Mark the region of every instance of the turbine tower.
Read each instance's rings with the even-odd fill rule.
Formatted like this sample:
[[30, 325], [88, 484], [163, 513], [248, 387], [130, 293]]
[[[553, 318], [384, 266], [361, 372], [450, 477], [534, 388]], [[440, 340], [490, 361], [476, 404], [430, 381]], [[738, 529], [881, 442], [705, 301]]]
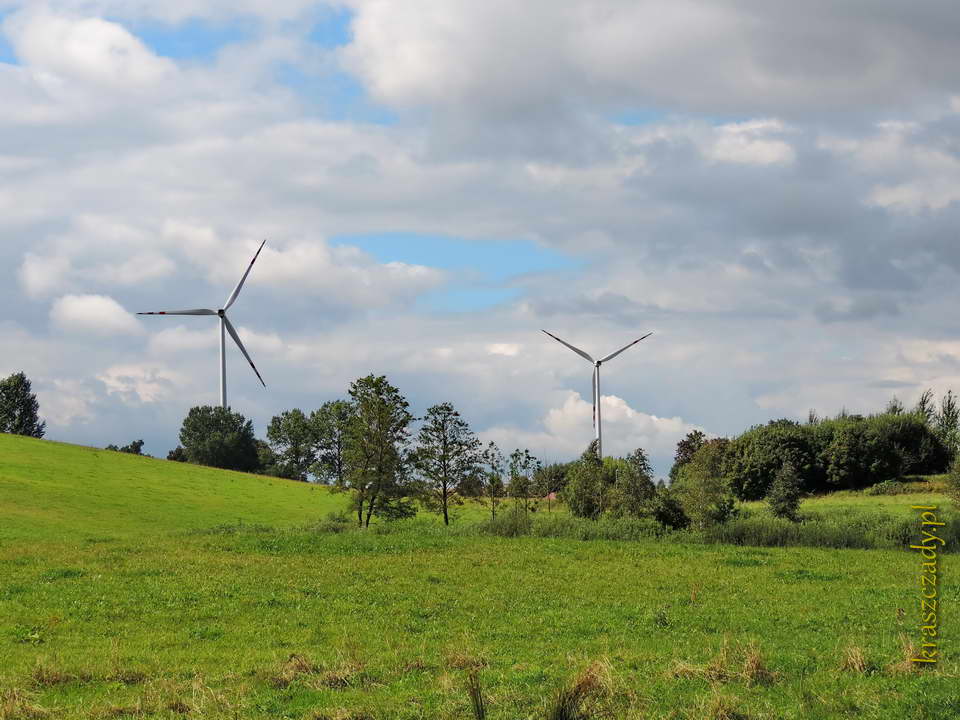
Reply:
[[597, 360], [582, 350], [546, 331], [541, 331], [590, 362], [594, 367], [592, 378], [593, 408], [593, 423], [595, 431], [595, 437], [597, 444], [597, 454], [602, 460], [602, 441], [600, 395], [600, 368], [603, 364], [654, 333], [648, 333], [618, 350]]
[[266, 387], [265, 383], [228, 318], [226, 312], [235, 302], [255, 262], [266, 242], [264, 239], [237, 285], [228, 297], [222, 308], [217, 310], [207, 309], [194, 309], [170, 311], [142, 312], [136, 314], [141, 315], [193, 315], [218, 316], [220, 328], [220, 403], [223, 408], [227, 408], [226, 384], [225, 333], [229, 333], [246, 359], [263, 386]]

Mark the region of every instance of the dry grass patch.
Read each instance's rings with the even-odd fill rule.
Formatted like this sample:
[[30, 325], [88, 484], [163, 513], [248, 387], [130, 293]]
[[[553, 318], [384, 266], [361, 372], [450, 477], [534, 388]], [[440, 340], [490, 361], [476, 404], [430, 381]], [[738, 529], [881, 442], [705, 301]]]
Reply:
[[50, 711], [33, 703], [29, 694], [16, 688], [0, 691], [0, 720], [38, 720], [50, 716]]
[[447, 667], [459, 670], [476, 670], [484, 668], [488, 666], [486, 659], [480, 656], [476, 655], [464, 650], [453, 650], [446, 653], [445, 660]]
[[304, 675], [310, 675], [319, 672], [320, 668], [313, 663], [304, 655], [294, 653], [290, 655], [277, 672], [270, 676], [268, 681], [271, 686], [276, 689], [282, 689], [287, 687], [298, 678]]
[[752, 642], [746, 645], [738, 644], [735, 650], [731, 648], [729, 641], [725, 639], [717, 654], [706, 665], [702, 666], [675, 659], [666, 674], [669, 678], [700, 678], [712, 683], [722, 683], [741, 679], [747, 686], [772, 684], [779, 676], [769, 668], [758, 645]]
[[63, 671], [53, 666], [48, 664], [42, 660], [39, 660], [31, 673], [30, 678], [31, 684], [37, 688], [48, 688], [76, 681], [81, 682], [87, 682], [93, 678], [89, 673], [83, 672], [72, 673]]
[[362, 684], [363, 678], [364, 667], [363, 663], [355, 659], [342, 661], [337, 667], [321, 672], [317, 679], [317, 684], [324, 687], [335, 689], [343, 689], [358, 684]]
[[917, 670], [917, 663], [912, 662], [912, 658], [917, 657], [918, 649], [915, 643], [905, 635], [900, 634], [900, 640], [902, 651], [902, 659], [887, 666], [887, 671], [896, 674], [902, 674], [911, 673]]
[[164, 707], [169, 711], [178, 714], [184, 715], [188, 714], [192, 711], [192, 707], [181, 699], [176, 699], [168, 702]]
[[719, 692], [716, 692], [701, 701], [700, 706], [702, 717], [706, 720], [748, 720], [748, 716], [738, 709], [739, 700], [735, 696]]
[[133, 717], [142, 717], [154, 714], [154, 710], [152, 707], [144, 706], [140, 699], [135, 705], [113, 705], [102, 708], [93, 712], [90, 716], [99, 720], [112, 718]]
[[604, 658], [596, 661], [583, 670], [572, 682], [559, 690], [547, 711], [546, 720], [579, 720], [590, 716], [582, 710], [589, 702], [599, 700], [610, 695], [613, 688], [613, 677], [611, 665], [608, 660]]
[[865, 653], [861, 647], [855, 644], [851, 643], [844, 648], [841, 654], [840, 670], [862, 674], [866, 673], [869, 668]]

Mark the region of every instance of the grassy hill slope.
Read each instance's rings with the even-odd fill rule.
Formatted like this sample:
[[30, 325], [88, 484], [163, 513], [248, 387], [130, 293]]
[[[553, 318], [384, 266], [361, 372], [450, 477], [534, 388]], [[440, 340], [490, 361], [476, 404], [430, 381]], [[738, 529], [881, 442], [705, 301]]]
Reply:
[[0, 433], [0, 541], [33, 539], [72, 540], [99, 537], [145, 536], [239, 522], [288, 526], [309, 522], [345, 505], [345, 498], [318, 487], [282, 479], [246, 474]]

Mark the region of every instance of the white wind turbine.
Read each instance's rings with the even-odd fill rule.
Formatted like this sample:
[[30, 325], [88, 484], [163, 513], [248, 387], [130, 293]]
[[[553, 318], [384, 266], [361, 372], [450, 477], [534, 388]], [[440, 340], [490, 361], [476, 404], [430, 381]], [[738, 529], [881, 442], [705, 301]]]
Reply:
[[597, 444], [597, 454], [602, 459], [602, 442], [600, 396], [600, 365], [612, 359], [627, 349], [653, 334], [648, 333], [618, 350], [597, 360], [593, 359], [589, 354], [546, 331], [541, 331], [570, 349], [591, 363], [594, 367], [592, 378], [593, 406], [593, 422]]
[[226, 316], [226, 312], [236, 300], [255, 262], [266, 242], [264, 239], [239, 282], [227, 299], [223, 307], [217, 310], [207, 309], [194, 309], [170, 311], [144, 312], [136, 313], [140, 315], [195, 315], [218, 316], [220, 327], [220, 403], [223, 408], [227, 408], [226, 387], [225, 332], [229, 333], [264, 387], [266, 386], [263, 380], [230, 321]]

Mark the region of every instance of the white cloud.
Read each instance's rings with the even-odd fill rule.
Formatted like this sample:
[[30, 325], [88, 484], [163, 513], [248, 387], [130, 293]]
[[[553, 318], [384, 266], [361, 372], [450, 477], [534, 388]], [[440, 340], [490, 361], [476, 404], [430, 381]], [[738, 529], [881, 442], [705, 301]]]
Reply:
[[[493, 440], [508, 452], [515, 447], [528, 447], [537, 456], [551, 458], [571, 458], [583, 451], [594, 437], [592, 422], [592, 404], [584, 400], [578, 392], [569, 391], [561, 406], [550, 408], [541, 420], [539, 430], [502, 426], [491, 427], [480, 433], [484, 441]], [[694, 429], [703, 429], [678, 417], [662, 418], [633, 409], [619, 396], [601, 395], [601, 405], [604, 451], [604, 455], [624, 455], [639, 447], [662, 459], [672, 453], [678, 441]]]
[[49, 426], [65, 428], [78, 423], [91, 423], [96, 417], [95, 405], [97, 401], [94, 392], [87, 387], [84, 381], [75, 379], [53, 379], [45, 387], [36, 389], [41, 418], [47, 422]]
[[50, 317], [55, 326], [61, 330], [70, 333], [87, 334], [100, 336], [140, 334], [143, 329], [133, 316], [111, 297], [100, 295], [66, 295], [56, 300], [51, 308]]
[[161, 366], [138, 364], [112, 365], [96, 377], [105, 384], [108, 394], [116, 394], [129, 404], [135, 400], [141, 403], [155, 403], [170, 398], [176, 391], [177, 386], [183, 386], [185, 382], [184, 376]]
[[49, 90], [60, 89], [62, 80], [69, 82], [83, 82], [113, 90], [147, 89], [177, 71], [172, 61], [156, 56], [138, 39], [119, 24], [96, 17], [74, 17], [52, 13], [44, 10], [33, 11], [27, 10], [9, 16], [3, 24], [4, 31], [9, 38], [19, 59], [39, 73], [50, 74], [44, 81]]

